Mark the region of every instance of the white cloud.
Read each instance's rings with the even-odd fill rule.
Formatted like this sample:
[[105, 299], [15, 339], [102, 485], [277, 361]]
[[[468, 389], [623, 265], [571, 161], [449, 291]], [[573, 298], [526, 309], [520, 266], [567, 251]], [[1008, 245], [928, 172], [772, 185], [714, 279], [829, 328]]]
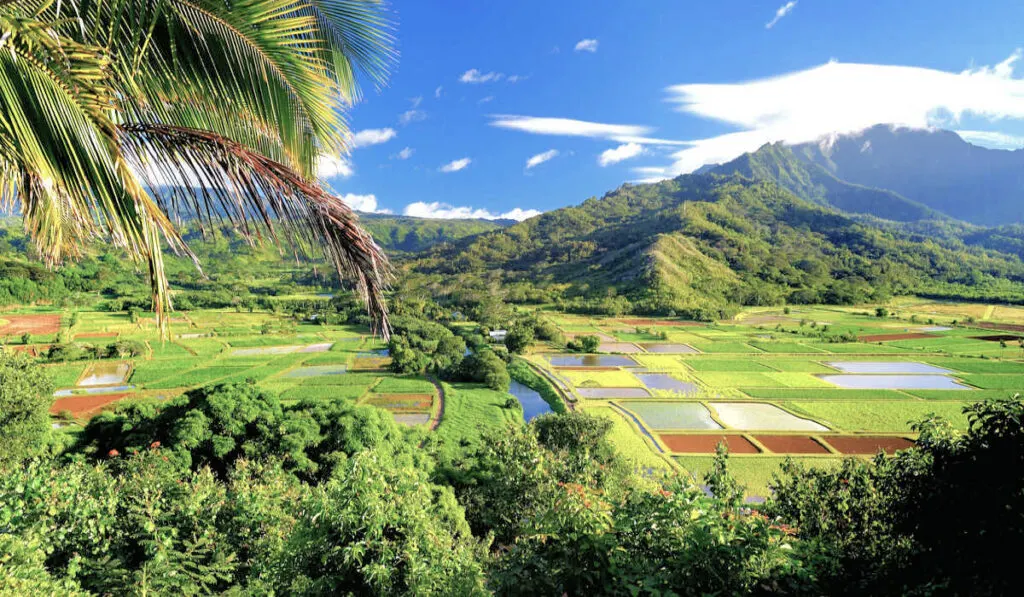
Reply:
[[399, 115], [399, 123], [402, 125], [407, 125], [414, 122], [419, 122], [425, 120], [427, 116], [426, 112], [415, 109], [411, 109]]
[[459, 82], [466, 83], [476, 84], [500, 81], [505, 76], [501, 73], [493, 72], [483, 73], [477, 69], [470, 69], [461, 75]]
[[411, 106], [413, 110], [417, 109], [421, 105], [423, 100], [423, 96], [417, 96], [409, 99]]
[[527, 160], [526, 165], [526, 169], [531, 169], [552, 159], [560, 153], [556, 150], [552, 149], [542, 153], [534, 155]]
[[622, 143], [633, 143], [663, 145], [684, 145], [684, 142], [650, 138], [645, 136], [654, 130], [649, 127], [636, 125], [607, 124], [553, 117], [535, 117], [512, 115], [492, 115], [491, 126], [535, 134], [582, 137], [613, 140]]
[[359, 131], [352, 136], [351, 141], [351, 146], [353, 149], [375, 145], [384, 143], [394, 138], [397, 134], [395, 130], [391, 128], [384, 128], [382, 129], [367, 129]]
[[612, 149], [609, 149], [601, 153], [598, 159], [599, 166], [604, 167], [634, 158], [644, 153], [644, 147], [637, 143], [626, 143]]
[[472, 160], [468, 157], [455, 160], [440, 167], [439, 170], [444, 173], [450, 173], [460, 171], [469, 166]]
[[376, 196], [372, 194], [361, 195], [349, 193], [340, 197], [351, 209], [365, 213], [391, 213], [391, 210], [382, 210], [378, 209], [378, 202]]
[[515, 208], [509, 211], [497, 214], [481, 208], [459, 207], [439, 202], [415, 202], [407, 205], [403, 211], [403, 215], [423, 218], [442, 219], [486, 219], [490, 220], [503, 219], [510, 219], [520, 221], [543, 213], [534, 209], [525, 210], [521, 208]]
[[392, 159], [406, 160], [410, 158], [414, 154], [415, 150], [410, 147], [405, 147], [396, 154], [391, 156]]
[[487, 96], [482, 98], [478, 100], [478, 104], [482, 104], [492, 102], [495, 98], [495, 96], [491, 95], [492, 96]]
[[594, 53], [598, 51], [599, 41], [596, 39], [583, 39], [578, 42], [575, 46], [575, 51], [579, 52], [584, 51]]
[[745, 82], [721, 84], [686, 84], [669, 87], [670, 101], [678, 104], [678, 111], [721, 122], [742, 130], [714, 137], [686, 142], [687, 148], [675, 153], [668, 175], [688, 173], [703, 165], [724, 162], [771, 142], [801, 143], [816, 140], [830, 135], [855, 133], [879, 123], [912, 128], [953, 127], [967, 114], [991, 120], [1024, 118], [1024, 79], [1014, 77], [1014, 66], [1022, 57], [1019, 50], [999, 64], [956, 72], [917, 67], [830, 62], [820, 66], [779, 76]]
[[347, 178], [354, 174], [354, 169], [350, 161], [339, 156], [331, 156], [323, 155], [318, 158], [316, 168], [318, 178], [325, 179], [339, 176]]
[[791, 0], [784, 5], [777, 9], [773, 19], [765, 25], [765, 29], [770, 29], [791, 12], [797, 5], [797, 0]]
[[962, 130], [957, 130], [956, 133], [967, 142], [984, 147], [999, 149], [1015, 149], [1024, 148], [1024, 136], [1018, 136], [992, 131]]
[[506, 78], [508, 82], [513, 84], [523, 80], [527, 80], [528, 76], [522, 75], [511, 75]]
[[443, 86], [438, 86], [435, 90], [434, 94], [435, 98], [440, 98], [442, 95], [443, 90]]

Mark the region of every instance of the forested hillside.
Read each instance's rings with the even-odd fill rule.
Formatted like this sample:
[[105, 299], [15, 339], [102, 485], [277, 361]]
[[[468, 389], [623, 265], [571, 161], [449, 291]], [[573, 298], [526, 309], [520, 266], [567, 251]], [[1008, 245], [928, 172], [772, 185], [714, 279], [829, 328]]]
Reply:
[[[1018, 256], [993, 250], [995, 243], [981, 243], [975, 227], [937, 220], [917, 227], [849, 215], [801, 199], [774, 182], [753, 180], [742, 175], [688, 175], [651, 185], [625, 185], [601, 199], [591, 199], [576, 207], [561, 209], [499, 231], [431, 251], [413, 263], [410, 270], [426, 275], [460, 276], [466, 287], [489, 275], [549, 290], [548, 297], [564, 300], [566, 307], [603, 312], [683, 313], [697, 317], [715, 317], [741, 304], [820, 303], [847, 304], [913, 293], [987, 300], [1024, 300], [1024, 266]], [[921, 234], [924, 227], [940, 230], [941, 234]], [[900, 209], [913, 207], [912, 202], [903, 202]]]

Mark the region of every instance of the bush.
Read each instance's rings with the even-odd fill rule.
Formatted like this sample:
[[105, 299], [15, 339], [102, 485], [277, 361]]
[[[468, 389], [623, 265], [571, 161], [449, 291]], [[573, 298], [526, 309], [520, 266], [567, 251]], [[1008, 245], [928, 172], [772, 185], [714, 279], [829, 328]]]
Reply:
[[39, 452], [44, 446], [50, 427], [48, 410], [53, 401], [53, 389], [52, 382], [44, 369], [24, 354], [8, 354], [0, 349], [0, 462], [7, 460], [19, 460]]

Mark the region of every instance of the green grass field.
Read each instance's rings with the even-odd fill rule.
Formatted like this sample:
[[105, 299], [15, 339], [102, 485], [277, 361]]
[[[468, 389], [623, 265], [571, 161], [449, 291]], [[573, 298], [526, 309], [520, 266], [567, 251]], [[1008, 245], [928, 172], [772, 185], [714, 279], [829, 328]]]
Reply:
[[888, 401], [783, 402], [782, 405], [799, 414], [803, 414], [816, 419], [837, 430], [856, 432], [906, 432], [911, 431], [910, 423], [923, 419], [930, 414], [942, 416], [957, 428], [965, 430], [968, 421], [962, 411], [966, 403], [947, 401]]

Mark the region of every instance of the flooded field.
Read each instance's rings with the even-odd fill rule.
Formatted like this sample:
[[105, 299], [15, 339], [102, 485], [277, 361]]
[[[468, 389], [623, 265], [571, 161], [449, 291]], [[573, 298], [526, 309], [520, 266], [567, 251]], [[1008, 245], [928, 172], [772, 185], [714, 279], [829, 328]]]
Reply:
[[599, 399], [630, 398], [647, 398], [651, 397], [650, 391], [640, 388], [577, 388], [577, 392], [582, 398]]
[[916, 362], [893, 362], [879, 361], [875, 362], [863, 361], [851, 361], [849, 362], [827, 362], [826, 364], [845, 373], [852, 374], [936, 374], [943, 375], [952, 373], [950, 370], [935, 366]]
[[90, 365], [77, 385], [81, 387], [112, 385], [121, 383], [125, 381], [131, 369], [131, 365], [126, 362], [98, 362]]
[[892, 390], [907, 389], [958, 390], [968, 390], [969, 388], [944, 375], [819, 375], [820, 379], [845, 389], [874, 389], [881, 390], [888, 389]]
[[685, 395], [697, 395], [700, 391], [700, 387], [692, 383], [679, 380], [669, 374], [649, 373], [635, 373], [635, 376], [649, 389], [670, 391]]
[[410, 426], [426, 425], [430, 419], [430, 415], [427, 413], [394, 413], [394, 418], [397, 423]]
[[116, 386], [111, 386], [78, 388], [59, 390], [52, 395], [57, 398], [79, 395], [90, 395], [119, 392], [122, 392], [135, 389], [135, 385], [120, 385]]
[[657, 430], [693, 429], [691, 430], [723, 429], [720, 425], [713, 420], [707, 408], [698, 403], [646, 402], [634, 402], [623, 402], [622, 406], [636, 414], [648, 428]]
[[727, 426], [735, 429], [765, 431], [828, 431], [827, 427], [810, 420], [798, 417], [774, 405], [758, 403], [739, 403], [717, 402], [709, 404], [716, 412], [719, 420]]
[[638, 366], [637, 362], [627, 356], [615, 355], [553, 355], [547, 358], [553, 367], [623, 367]]

